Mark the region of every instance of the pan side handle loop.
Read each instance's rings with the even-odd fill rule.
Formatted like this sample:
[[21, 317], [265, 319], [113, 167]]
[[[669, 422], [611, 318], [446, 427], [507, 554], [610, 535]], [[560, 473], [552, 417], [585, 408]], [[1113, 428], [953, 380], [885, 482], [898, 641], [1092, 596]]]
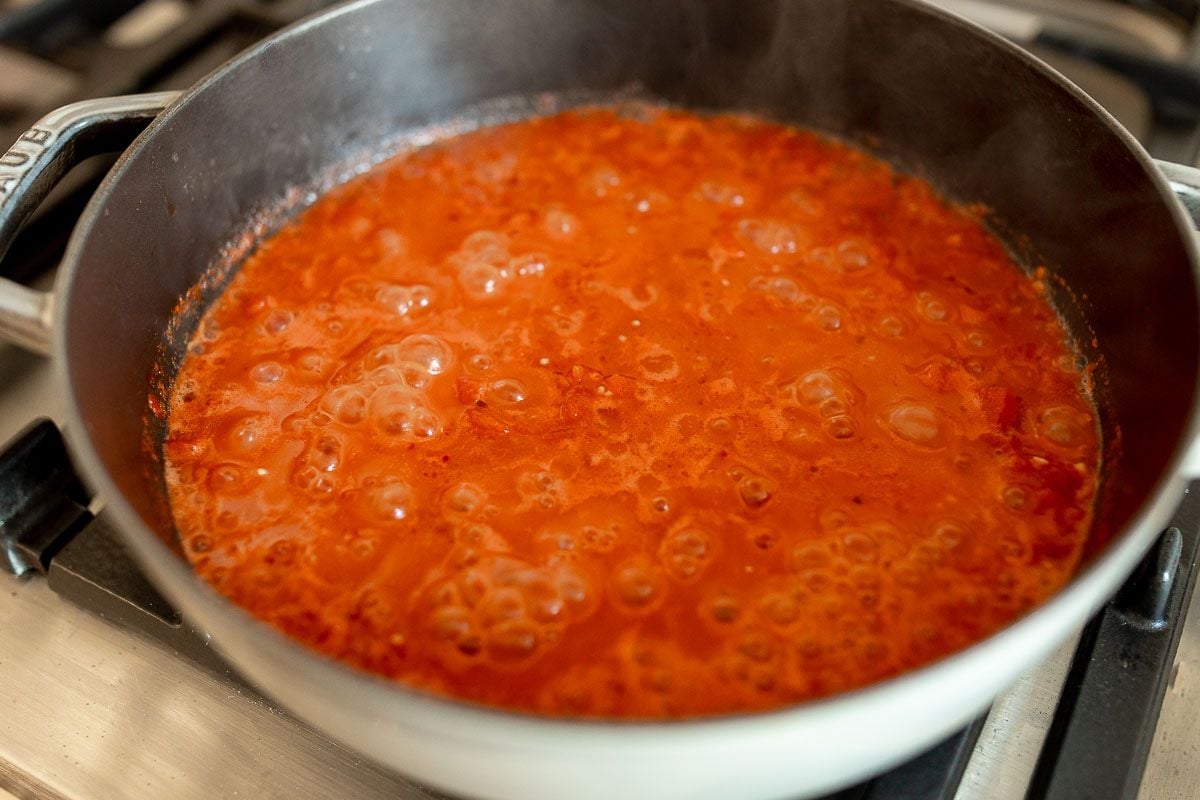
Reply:
[[[160, 92], [85, 101], [65, 106], [49, 114], [22, 135], [0, 159], [0, 259], [7, 252], [18, 232], [55, 185], [73, 166], [94, 155], [124, 150], [151, 121], [178, 97], [179, 92]], [[7, 341], [38, 353], [49, 354], [52, 347], [52, 296], [0, 277], [0, 341]]]
[[[1200, 169], [1192, 167], [1164, 161], [1156, 161], [1157, 168], [1163, 173], [1176, 197], [1191, 219], [1194, 227], [1200, 233]], [[1181, 475], [1190, 479], [1200, 478], [1200, 438], [1192, 443], [1184, 457], [1180, 470]]]
[[1200, 230], [1200, 169], [1175, 163], [1163, 161], [1156, 161], [1156, 165], [1166, 178], [1170, 187], [1183, 207], [1190, 217], [1196, 230]]

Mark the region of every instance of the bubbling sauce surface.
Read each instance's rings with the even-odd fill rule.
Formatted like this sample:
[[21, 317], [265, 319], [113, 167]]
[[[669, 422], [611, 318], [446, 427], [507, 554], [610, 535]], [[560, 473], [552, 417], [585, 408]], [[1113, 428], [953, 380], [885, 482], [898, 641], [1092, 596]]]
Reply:
[[166, 455], [169, 494], [182, 542], [198, 573], [246, 610], [329, 656], [421, 689], [500, 707], [566, 716], [683, 717], [772, 708], [869, 684], [954, 652], [1004, 626], [1060, 588], [1074, 571], [1090, 524], [1099, 452], [1093, 413], [1075, 357], [1039, 283], [1022, 273], [974, 216], [870, 156], [807, 132], [747, 118], [641, 108], [585, 109], [461, 134], [406, 153], [326, 195], [253, 254], [203, 320], [171, 392]]

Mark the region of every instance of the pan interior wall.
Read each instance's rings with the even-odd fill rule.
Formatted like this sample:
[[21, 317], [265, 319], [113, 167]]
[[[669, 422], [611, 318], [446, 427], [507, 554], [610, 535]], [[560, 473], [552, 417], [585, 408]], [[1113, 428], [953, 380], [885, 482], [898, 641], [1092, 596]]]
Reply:
[[[1196, 288], [1188, 252], [1145, 168], [1101, 117], [1013, 49], [985, 41], [906, 0], [798, 0], [746, 4], [729, 0], [593, 0], [567, 5], [551, 0], [495, 0], [483, 15], [471, 0], [410, 0], [355, 4], [314, 25], [300, 26], [209, 81], [161, 120], [147, 139], [124, 160], [83, 223], [65, 319], [71, 393], [105, 468], [151, 528], [173, 539], [159, 471], [146, 468], [145, 424], [149, 383], [170, 378], [196, 315], [185, 316], [164, 350], [163, 336], [179, 303], [221, 253], [234, 266], [266, 231], [345, 165], [356, 164], [407, 129], [428, 125], [490, 98], [586, 90], [603, 93], [637, 88], [681, 106], [744, 110], [823, 130], [866, 147], [930, 182], [951, 198], [992, 208], [994, 225], [1027, 263], [1045, 265], [1071, 290], [1059, 296], [1065, 318], [1097, 367], [1102, 426], [1115, 448], [1110, 451], [1093, 553], [1123, 528], [1162, 479], [1187, 425], [1200, 366]], [[213, 278], [193, 301], [198, 313], [224, 284]]]

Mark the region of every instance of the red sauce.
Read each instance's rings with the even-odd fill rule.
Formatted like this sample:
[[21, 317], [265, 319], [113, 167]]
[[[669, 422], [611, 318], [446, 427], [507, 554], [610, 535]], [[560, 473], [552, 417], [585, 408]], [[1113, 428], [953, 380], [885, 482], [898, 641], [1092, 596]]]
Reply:
[[940, 199], [930, 187], [858, 151], [803, 131], [736, 116], [701, 117], [678, 111], [589, 109], [472, 132], [416, 149], [329, 193], [254, 253], [204, 319], [171, 393], [166, 451], [171, 502], [183, 543], [199, 574], [248, 611], [326, 655], [418, 688], [497, 706], [557, 715], [675, 717], [771, 708], [862, 686], [942, 657], [996, 631], [1058, 590], [1074, 571], [1090, 524], [1099, 446], [1082, 374], [1040, 285], [1022, 273], [973, 215]]

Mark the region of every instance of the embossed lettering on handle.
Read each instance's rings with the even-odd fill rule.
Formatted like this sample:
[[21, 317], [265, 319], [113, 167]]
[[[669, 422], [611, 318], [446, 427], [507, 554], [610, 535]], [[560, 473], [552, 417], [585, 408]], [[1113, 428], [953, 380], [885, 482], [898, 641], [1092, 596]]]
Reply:
[[[93, 155], [124, 150], [142, 130], [179, 95], [176, 91], [92, 100], [69, 105], [52, 112], [19, 137], [0, 158], [0, 259], [6, 254], [20, 228], [64, 174], [81, 161]], [[0, 338], [40, 353], [48, 354], [52, 347], [52, 296], [0, 278]]]

